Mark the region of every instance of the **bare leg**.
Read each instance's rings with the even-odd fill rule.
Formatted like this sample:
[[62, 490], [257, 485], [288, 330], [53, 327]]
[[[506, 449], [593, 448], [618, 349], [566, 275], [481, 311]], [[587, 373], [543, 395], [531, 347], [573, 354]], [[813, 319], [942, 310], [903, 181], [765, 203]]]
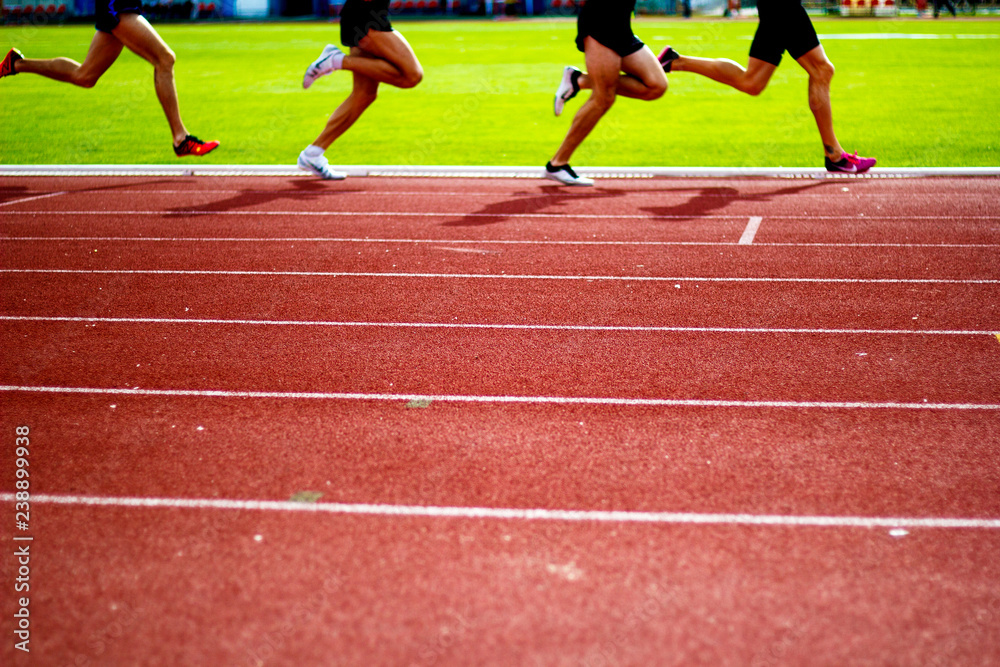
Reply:
[[[617, 87], [617, 95], [631, 98], [651, 101], [660, 98], [667, 90], [667, 79], [655, 56], [647, 46], [621, 60], [621, 67], [624, 74], [619, 75]], [[588, 73], [583, 73], [577, 82], [581, 89], [593, 89], [592, 80]]]
[[810, 109], [814, 115], [823, 144], [825, 155], [835, 162], [840, 160], [844, 152], [838, 141], [833, 128], [832, 109], [830, 98], [830, 87], [832, 78], [834, 74], [834, 67], [825, 54], [822, 46], [817, 46], [798, 59], [797, 61], [806, 71], [809, 75], [808, 97]]
[[154, 86], [158, 98], [167, 118], [175, 146], [179, 145], [188, 134], [180, 115], [173, 70], [176, 58], [174, 53], [145, 18], [137, 14], [123, 14], [119, 24], [113, 31], [114, 36], [129, 49], [152, 64], [154, 68]]
[[751, 95], [759, 95], [766, 87], [777, 66], [767, 62], [750, 56], [747, 69], [730, 59], [714, 59], [686, 56], [681, 56], [671, 64], [671, 72], [689, 72], [696, 73]]
[[356, 54], [354, 48], [344, 57], [342, 68], [363, 76], [368, 79], [402, 88], [411, 88], [419, 84], [423, 77], [423, 70], [414, 52], [403, 36], [397, 31], [385, 32], [371, 29], [366, 36], [358, 42], [362, 53]]
[[[353, 86], [352, 91], [348, 97], [334, 112], [329, 119], [324, 129], [312, 145], [321, 147], [325, 151], [330, 145], [353, 125], [362, 114], [376, 99], [379, 81], [355, 71], [353, 75]], [[345, 56], [345, 62], [350, 56], [355, 62], [365, 60], [377, 60], [374, 56], [357, 47], [353, 47], [349, 56]], [[377, 61], [393, 67], [386, 60]]]
[[92, 40], [83, 65], [69, 58], [41, 59], [32, 59], [26, 58], [18, 61], [15, 65], [16, 72], [37, 74], [58, 81], [69, 83], [86, 88], [92, 88], [103, 74], [108, 70], [120, 54], [124, 44], [113, 35], [98, 31]]
[[598, 122], [614, 103], [619, 82], [622, 60], [614, 51], [602, 45], [588, 35], [585, 42], [585, 58], [592, 91], [591, 96], [578, 111], [573, 120], [567, 135], [551, 162], [554, 167], [568, 164], [572, 154], [593, 129]]

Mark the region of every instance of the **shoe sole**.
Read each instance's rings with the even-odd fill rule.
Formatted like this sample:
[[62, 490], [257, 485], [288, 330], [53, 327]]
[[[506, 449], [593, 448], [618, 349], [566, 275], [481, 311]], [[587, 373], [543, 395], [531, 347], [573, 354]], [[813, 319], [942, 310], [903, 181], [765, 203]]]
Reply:
[[314, 167], [306, 163], [299, 159], [297, 162], [297, 167], [302, 170], [306, 171], [323, 180], [346, 180], [346, 174], [342, 175], [331, 171], [332, 177], [327, 177]]
[[544, 175], [546, 178], [562, 185], [574, 187], [589, 187], [593, 186], [594, 182], [569, 181], [565, 181], [550, 172], [546, 171]]

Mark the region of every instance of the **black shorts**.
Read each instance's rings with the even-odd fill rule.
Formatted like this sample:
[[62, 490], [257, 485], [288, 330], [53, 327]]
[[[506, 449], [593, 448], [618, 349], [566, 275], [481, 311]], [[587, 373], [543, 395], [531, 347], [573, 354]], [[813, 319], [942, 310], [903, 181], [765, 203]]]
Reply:
[[643, 48], [644, 43], [633, 34], [631, 27], [631, 18], [635, 5], [635, 0], [590, 0], [583, 7], [578, 17], [578, 32], [576, 43], [578, 50], [585, 53], [585, 40], [587, 36], [593, 37], [600, 44], [615, 51], [622, 58], [632, 54]]
[[389, 32], [393, 30], [389, 16], [389, 0], [346, 0], [340, 14], [341, 42], [346, 46], [352, 47], [357, 46], [370, 30]]
[[750, 49], [750, 56], [772, 64], [776, 66], [780, 64], [783, 52], [787, 50], [791, 57], [797, 59], [821, 44], [808, 15], [799, 0], [758, 0], [759, 24]]
[[120, 15], [128, 13], [137, 14], [141, 14], [141, 0], [97, 0], [95, 5], [96, 23], [95, 27], [99, 31], [107, 33], [111, 33], [120, 23]]

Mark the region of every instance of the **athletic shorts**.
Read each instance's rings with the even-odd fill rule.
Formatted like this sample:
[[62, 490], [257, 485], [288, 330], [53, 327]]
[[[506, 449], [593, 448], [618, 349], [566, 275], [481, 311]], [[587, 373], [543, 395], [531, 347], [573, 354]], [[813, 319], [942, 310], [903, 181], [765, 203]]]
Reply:
[[750, 49], [750, 56], [772, 64], [776, 66], [780, 64], [783, 52], [787, 51], [792, 58], [797, 59], [821, 44], [808, 15], [799, 0], [758, 0], [759, 24]]
[[636, 52], [643, 48], [644, 43], [632, 33], [631, 18], [635, 5], [635, 0], [589, 0], [582, 8], [578, 17], [578, 32], [576, 44], [579, 51], [585, 52], [585, 40], [587, 36], [593, 37], [597, 42], [614, 51], [623, 58]]
[[340, 14], [341, 42], [346, 46], [352, 47], [357, 46], [370, 30], [389, 32], [393, 30], [389, 16], [389, 0], [346, 0]]
[[141, 14], [141, 0], [97, 0], [95, 5], [96, 21], [96, 29], [101, 32], [110, 33], [119, 25], [121, 15], [126, 13]]

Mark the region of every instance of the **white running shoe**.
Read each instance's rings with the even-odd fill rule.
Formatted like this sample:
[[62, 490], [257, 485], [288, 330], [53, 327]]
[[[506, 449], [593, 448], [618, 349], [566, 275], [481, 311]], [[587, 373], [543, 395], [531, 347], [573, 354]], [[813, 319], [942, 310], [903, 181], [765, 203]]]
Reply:
[[545, 177], [558, 182], [564, 185], [577, 186], [593, 186], [595, 182], [591, 179], [579, 176], [568, 164], [556, 167], [549, 162], [545, 168]]
[[339, 48], [334, 45], [327, 45], [323, 50], [321, 54], [307, 69], [304, 76], [302, 85], [304, 89], [308, 89], [316, 79], [329, 74], [340, 68], [344, 54]]
[[307, 157], [304, 150], [298, 157], [297, 165], [300, 169], [308, 171], [325, 180], [344, 180], [348, 174], [344, 172], [334, 171], [329, 168], [328, 159], [323, 155], [316, 157]]
[[560, 116], [564, 108], [565, 102], [573, 98], [579, 93], [580, 89], [578, 82], [579, 77], [582, 73], [580, 69], [570, 66], [566, 66], [560, 84], [555, 94], [554, 107], [555, 116]]

